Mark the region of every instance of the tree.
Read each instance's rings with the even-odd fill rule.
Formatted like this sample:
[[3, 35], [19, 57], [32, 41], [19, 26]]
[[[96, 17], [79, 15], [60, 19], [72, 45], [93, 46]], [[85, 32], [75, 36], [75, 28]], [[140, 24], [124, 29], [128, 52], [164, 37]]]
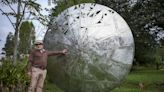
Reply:
[[157, 71], [158, 69], [159, 71], [160, 65], [162, 62], [162, 57], [161, 56], [163, 55], [160, 55], [160, 51], [159, 50], [161, 49], [158, 48], [157, 47], [156, 52], [154, 56], [156, 67]]
[[6, 39], [6, 43], [4, 48], [1, 49], [4, 51], [5, 51], [6, 56], [9, 57], [13, 55], [13, 50], [12, 46], [14, 45], [14, 37], [13, 33], [9, 32], [9, 33]]
[[[140, 38], [138, 38], [135, 40], [139, 43], [140, 40], [140, 44], [136, 44], [136, 46], [137, 56], [141, 55], [142, 52], [144, 52], [144, 54], [152, 53], [152, 55], [148, 57], [151, 58], [155, 55], [156, 57], [156, 48], [160, 49], [159, 48], [161, 43], [162, 43], [163, 37], [162, 35], [164, 31], [163, 30], [163, 26], [162, 22], [164, 22], [164, 17], [162, 16], [164, 13], [163, 6], [164, 2], [163, 2], [159, 0], [145, 0], [143, 1], [139, 1], [136, 3], [131, 11], [132, 15], [136, 17], [133, 17], [133, 20], [137, 22], [132, 23], [132, 25], [136, 25], [135, 30], [137, 26], [139, 28], [138, 32], [136, 29], [136, 31], [139, 35]], [[146, 51], [144, 50], [139, 51], [142, 47], [139, 45], [143, 44], [145, 45], [144, 49], [148, 49]], [[137, 58], [141, 60], [142, 59], [143, 61], [146, 60], [140, 57]], [[154, 60], [152, 59], [155, 63], [156, 63], [156, 60]], [[140, 17], [137, 17], [138, 16]], [[144, 35], [145, 34], [147, 35]]]
[[33, 22], [24, 21], [26, 22], [23, 22], [20, 28], [19, 37], [20, 38], [19, 45], [19, 53], [22, 54], [28, 54], [31, 49], [31, 47], [34, 42], [35, 38], [35, 34], [34, 27], [32, 23]]
[[[8, 12], [3, 10], [1, 7], [0, 10], [2, 13], [2, 14], [6, 16], [13, 27], [15, 31], [14, 38], [14, 45], [13, 56], [14, 60], [13, 58], [14, 63], [16, 63], [18, 51], [18, 46], [19, 40], [18, 42], [19, 37], [18, 33], [19, 34], [20, 27], [23, 20], [30, 20], [28, 19], [35, 20], [39, 20], [42, 24], [46, 24], [45, 21], [47, 21], [45, 17], [46, 16], [44, 16], [39, 12], [42, 10], [40, 5], [37, 2], [36, 4], [36, 0], [1, 0], [0, 3], [3, 5], [8, 7], [11, 11]], [[17, 9], [13, 9], [15, 8], [12, 6], [16, 5]], [[13, 16], [15, 20], [10, 19], [12, 18]]]

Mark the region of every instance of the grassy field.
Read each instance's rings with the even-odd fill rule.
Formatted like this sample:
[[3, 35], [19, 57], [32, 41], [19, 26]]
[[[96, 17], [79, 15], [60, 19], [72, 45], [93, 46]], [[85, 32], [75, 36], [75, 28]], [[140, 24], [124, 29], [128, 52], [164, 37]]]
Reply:
[[[121, 86], [112, 91], [113, 92], [164, 92], [164, 70], [150, 70], [150, 69], [145, 70], [141, 69], [143, 70], [138, 70], [130, 73], [126, 78], [124, 82], [123, 82]], [[141, 84], [143, 84], [143, 88], [141, 89], [139, 86], [139, 84], [143, 83]]]
[[[138, 69], [140, 70], [136, 70], [130, 73], [119, 87], [113, 90], [112, 92], [164, 92], [164, 69], [159, 70], [145, 69]], [[45, 86], [45, 92], [64, 92], [58, 88], [54, 85], [49, 83], [46, 83]], [[141, 89], [138, 85], [142, 83], [143, 84], [143, 88]]]

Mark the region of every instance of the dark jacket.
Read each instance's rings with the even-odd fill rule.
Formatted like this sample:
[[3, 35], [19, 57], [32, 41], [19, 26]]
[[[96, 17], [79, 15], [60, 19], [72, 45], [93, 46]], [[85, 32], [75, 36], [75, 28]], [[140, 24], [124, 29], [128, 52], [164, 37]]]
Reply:
[[60, 51], [48, 51], [43, 49], [41, 50], [36, 49], [32, 51], [29, 56], [29, 64], [30, 62], [31, 66], [38, 67], [46, 68], [47, 66], [47, 60], [49, 56], [57, 55], [62, 54], [64, 54]]

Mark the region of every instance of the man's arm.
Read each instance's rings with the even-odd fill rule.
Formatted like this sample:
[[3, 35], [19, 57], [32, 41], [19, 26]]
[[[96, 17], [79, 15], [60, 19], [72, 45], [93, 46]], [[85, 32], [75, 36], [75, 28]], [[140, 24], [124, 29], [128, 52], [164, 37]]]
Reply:
[[68, 50], [66, 49], [61, 50], [63, 51], [47, 51], [48, 55], [48, 56], [59, 55], [65, 55], [66, 54]]

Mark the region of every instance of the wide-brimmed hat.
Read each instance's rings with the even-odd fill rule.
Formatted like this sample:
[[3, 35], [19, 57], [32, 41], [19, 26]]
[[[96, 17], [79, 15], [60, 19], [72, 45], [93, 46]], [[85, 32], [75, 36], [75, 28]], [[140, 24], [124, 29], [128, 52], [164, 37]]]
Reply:
[[43, 41], [41, 40], [36, 40], [34, 44], [36, 45], [37, 44], [43, 44]]

